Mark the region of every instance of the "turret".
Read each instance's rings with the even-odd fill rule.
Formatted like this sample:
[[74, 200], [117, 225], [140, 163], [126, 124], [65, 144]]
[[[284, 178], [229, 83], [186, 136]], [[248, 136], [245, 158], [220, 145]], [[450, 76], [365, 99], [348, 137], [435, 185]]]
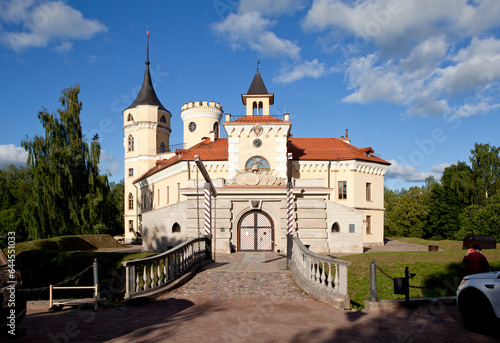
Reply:
[[200, 142], [205, 137], [212, 137], [215, 139], [219, 138], [220, 134], [220, 123], [223, 113], [223, 109], [221, 104], [214, 102], [202, 101], [188, 102], [182, 106], [181, 115], [184, 125], [184, 141], [186, 149]]

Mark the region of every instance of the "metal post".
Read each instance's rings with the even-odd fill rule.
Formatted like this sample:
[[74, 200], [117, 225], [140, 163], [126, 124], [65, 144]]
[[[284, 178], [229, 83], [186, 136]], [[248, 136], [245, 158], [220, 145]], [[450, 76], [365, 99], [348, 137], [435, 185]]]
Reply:
[[409, 270], [407, 266], [405, 268], [405, 282], [404, 286], [405, 288], [404, 290], [406, 299], [405, 300], [405, 305], [409, 306]]
[[96, 285], [97, 289], [96, 293], [97, 297], [97, 299], [96, 300], [100, 298], [99, 284], [98, 273], [98, 261], [96, 257], [94, 260], [93, 267], [93, 271], [94, 285]]
[[370, 301], [378, 301], [377, 287], [376, 274], [376, 266], [375, 261], [373, 258], [370, 265]]

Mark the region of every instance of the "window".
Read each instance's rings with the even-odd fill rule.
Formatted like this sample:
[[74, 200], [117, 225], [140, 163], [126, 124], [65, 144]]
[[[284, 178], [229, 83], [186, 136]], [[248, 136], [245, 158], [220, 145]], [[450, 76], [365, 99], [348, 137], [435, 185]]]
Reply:
[[268, 161], [264, 158], [260, 156], [255, 156], [250, 158], [247, 162], [245, 166], [245, 171], [259, 174], [263, 172], [264, 171], [269, 171], [270, 167]]
[[366, 218], [366, 233], [367, 235], [371, 235], [372, 234], [371, 221], [371, 216], [367, 215]]
[[349, 233], [355, 233], [355, 224], [349, 224]]
[[165, 146], [163, 142], [162, 142], [160, 146], [160, 153], [164, 153], [165, 151]]
[[338, 223], [336, 222], [332, 225], [331, 232], [334, 233], [338, 233], [340, 232], [340, 228]]
[[177, 202], [180, 202], [180, 183], [177, 183]]
[[157, 204], [159, 207], [160, 203], [160, 189], [158, 189], [157, 200]]
[[169, 204], [169, 186], [167, 186], [166, 195], [166, 203]]
[[215, 138], [219, 138], [219, 125], [216, 121], [213, 126], [214, 136]]
[[133, 121], [133, 117], [131, 113], [129, 113], [127, 119], [127, 121]]
[[133, 210], [134, 208], [134, 198], [132, 194], [133, 193], [129, 193], [128, 198], [128, 208], [129, 210]]
[[370, 201], [372, 200], [371, 195], [371, 183], [366, 183], [366, 201]]
[[129, 232], [134, 232], [134, 229], [133, 220], [129, 220]]
[[339, 199], [347, 199], [347, 192], [346, 181], [339, 181], [338, 184], [338, 191]]
[[130, 151], [134, 151], [134, 139], [132, 135], [129, 135], [128, 138], [128, 149], [129, 153]]
[[172, 231], [173, 233], [177, 233], [181, 232], [181, 228], [179, 224], [177, 222], [175, 223], [174, 223], [172, 227]]
[[196, 129], [196, 123], [192, 122], [190, 122], [188, 126], [190, 132], [194, 132]]
[[150, 208], [151, 208], [153, 207], [154, 195], [153, 191], [150, 191], [150, 200], [149, 198], [150, 202]]
[[165, 123], [166, 123], [166, 119], [164, 115], [160, 118], [160, 122]]
[[130, 177], [134, 175], [133, 170], [133, 168], [129, 168], [128, 173], [129, 171], [128, 176]]

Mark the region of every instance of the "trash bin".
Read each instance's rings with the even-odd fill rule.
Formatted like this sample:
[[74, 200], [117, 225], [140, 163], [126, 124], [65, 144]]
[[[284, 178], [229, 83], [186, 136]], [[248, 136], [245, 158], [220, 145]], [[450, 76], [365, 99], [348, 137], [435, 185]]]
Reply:
[[397, 277], [393, 279], [394, 281], [394, 294], [400, 294], [404, 295], [406, 294], [408, 289], [409, 289], [409, 282], [407, 278], [403, 277]]
[[437, 251], [439, 250], [439, 246], [435, 245], [428, 245], [428, 251]]

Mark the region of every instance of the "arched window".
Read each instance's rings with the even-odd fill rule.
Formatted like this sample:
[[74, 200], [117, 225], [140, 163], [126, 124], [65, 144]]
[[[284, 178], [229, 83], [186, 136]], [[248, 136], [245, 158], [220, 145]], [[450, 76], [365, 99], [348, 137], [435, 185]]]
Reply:
[[163, 153], [165, 152], [165, 146], [163, 142], [162, 142], [160, 146], [160, 152]]
[[218, 122], [215, 122], [213, 126], [214, 136], [216, 139], [219, 138], [219, 126]]
[[133, 117], [131, 113], [129, 113], [127, 119], [127, 121], [133, 121]]
[[128, 208], [129, 210], [133, 210], [134, 208], [134, 198], [132, 194], [133, 193], [129, 193], [128, 198]]
[[255, 156], [250, 158], [247, 162], [245, 166], [245, 171], [255, 173], [261, 173], [264, 171], [269, 171], [270, 167], [268, 162], [264, 157], [260, 156]]
[[132, 135], [129, 135], [128, 138], [128, 149], [129, 153], [130, 151], [134, 151], [134, 139]]
[[160, 122], [165, 123], [166, 123], [166, 119], [164, 115], [160, 118]]
[[179, 224], [177, 222], [173, 224], [172, 228], [172, 232], [174, 233], [178, 232], [177, 233], [181, 232], [181, 228]]
[[331, 232], [334, 233], [339, 233], [340, 231], [340, 227], [338, 223], [336, 222], [332, 225]]

